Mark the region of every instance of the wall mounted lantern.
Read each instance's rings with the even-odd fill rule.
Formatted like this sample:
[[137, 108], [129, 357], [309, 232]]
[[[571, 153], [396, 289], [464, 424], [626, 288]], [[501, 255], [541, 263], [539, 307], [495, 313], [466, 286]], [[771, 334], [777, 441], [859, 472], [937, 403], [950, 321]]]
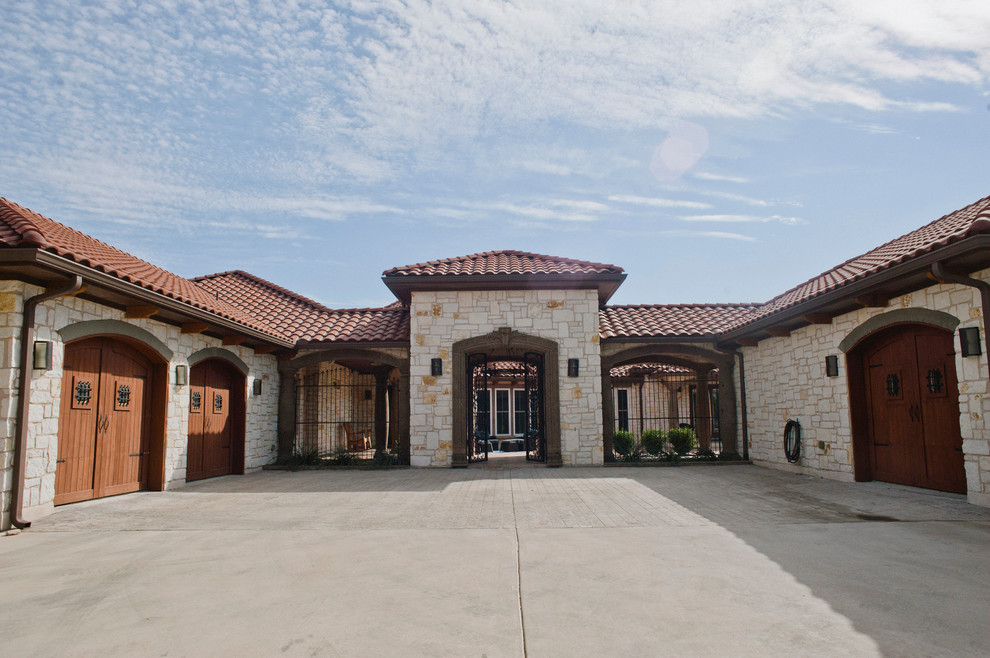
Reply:
[[443, 372], [443, 362], [441, 358], [432, 358], [431, 361], [431, 376], [442, 376]]
[[36, 341], [34, 344], [33, 359], [33, 368], [36, 370], [51, 370], [52, 366], [52, 343], [49, 341]]
[[982, 348], [980, 336], [980, 331], [978, 327], [968, 327], [964, 328], [960, 328], [959, 332], [961, 349], [963, 357], [974, 356], [978, 356], [982, 354]]
[[260, 396], [262, 393], [262, 380], [257, 378], [253, 382], [253, 396]]
[[188, 379], [188, 369], [186, 365], [177, 365], [175, 369], [175, 386], [183, 386], [187, 385]]
[[579, 377], [579, 359], [573, 358], [568, 360], [568, 367], [567, 371], [568, 377]]
[[838, 377], [838, 357], [835, 355], [830, 355], [825, 357], [825, 362], [826, 376], [831, 378], [832, 377]]

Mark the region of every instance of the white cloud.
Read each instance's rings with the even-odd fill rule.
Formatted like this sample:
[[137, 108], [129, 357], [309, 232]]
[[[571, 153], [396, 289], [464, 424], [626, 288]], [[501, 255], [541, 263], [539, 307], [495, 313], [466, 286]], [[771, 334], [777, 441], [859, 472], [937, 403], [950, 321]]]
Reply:
[[662, 208], [677, 208], [708, 209], [713, 205], [703, 202], [639, 196], [633, 195], [609, 195], [608, 200], [622, 203]]
[[751, 182], [747, 178], [738, 176], [722, 175], [705, 172], [695, 172], [692, 176], [698, 179], [703, 180], [720, 182], [745, 183]]
[[735, 214], [706, 214], [704, 215], [688, 215], [679, 217], [679, 219], [689, 222], [711, 222], [734, 223], [760, 223], [777, 222], [788, 225], [796, 225], [806, 223], [803, 219], [796, 217], [787, 217], [779, 215], [766, 216], [762, 216]]

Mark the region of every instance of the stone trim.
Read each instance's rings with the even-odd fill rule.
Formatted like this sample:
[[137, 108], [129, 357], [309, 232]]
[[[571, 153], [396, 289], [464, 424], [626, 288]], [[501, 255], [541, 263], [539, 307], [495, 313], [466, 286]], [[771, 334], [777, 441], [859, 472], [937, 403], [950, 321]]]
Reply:
[[843, 353], [847, 353], [861, 341], [877, 331], [895, 324], [923, 324], [935, 326], [953, 332], [960, 323], [959, 319], [948, 313], [922, 308], [909, 308], [893, 310], [870, 318], [851, 331], [839, 344], [839, 348]]
[[208, 359], [219, 359], [224, 360], [238, 369], [245, 376], [249, 375], [250, 370], [247, 364], [236, 355], [228, 350], [221, 348], [212, 347], [202, 349], [189, 356], [187, 362], [190, 367]]
[[128, 337], [141, 343], [154, 350], [167, 362], [171, 362], [174, 352], [155, 336], [142, 328], [117, 320], [93, 320], [75, 323], [58, 330], [59, 334], [66, 343], [93, 336], [102, 335], [116, 335]]
[[463, 439], [467, 432], [466, 408], [468, 396], [466, 369], [467, 355], [482, 352], [491, 357], [521, 359], [527, 351], [541, 353], [544, 359], [544, 407], [547, 448], [547, 466], [555, 467], [562, 466], [560, 419], [558, 344], [554, 341], [526, 334], [504, 327], [491, 333], [455, 342], [452, 346], [452, 460], [451, 467], [462, 468], [467, 466], [466, 446]]

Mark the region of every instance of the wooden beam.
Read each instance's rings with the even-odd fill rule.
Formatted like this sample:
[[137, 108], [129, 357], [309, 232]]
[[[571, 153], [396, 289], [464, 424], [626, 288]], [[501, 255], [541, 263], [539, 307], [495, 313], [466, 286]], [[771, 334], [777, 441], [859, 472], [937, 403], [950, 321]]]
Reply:
[[234, 335], [230, 336], [227, 336], [222, 339], [222, 345], [228, 345], [233, 346], [240, 345], [246, 341], [246, 337], [238, 335]]
[[865, 295], [854, 298], [855, 303], [863, 307], [883, 308], [888, 306], [889, 300], [888, 296], [884, 294], [879, 293], [875, 294]]
[[774, 337], [788, 337], [791, 335], [791, 331], [789, 328], [781, 326], [767, 328], [765, 331], [769, 334]]
[[277, 347], [269, 345], [257, 345], [253, 347], [253, 349], [255, 354], [270, 354], [276, 351]]
[[207, 330], [209, 327], [208, 323], [196, 322], [182, 324], [181, 329], [181, 334], [200, 334]]
[[735, 339], [736, 343], [743, 347], [754, 347], [758, 345], [759, 341], [756, 337], [743, 337]]
[[833, 316], [829, 313], [810, 313], [803, 316], [803, 319], [811, 324], [817, 324], [824, 325], [831, 324]]
[[132, 306], [127, 306], [125, 310], [125, 317], [133, 319], [142, 319], [149, 318], [158, 313], [160, 309], [158, 307], [151, 305], [134, 305]]

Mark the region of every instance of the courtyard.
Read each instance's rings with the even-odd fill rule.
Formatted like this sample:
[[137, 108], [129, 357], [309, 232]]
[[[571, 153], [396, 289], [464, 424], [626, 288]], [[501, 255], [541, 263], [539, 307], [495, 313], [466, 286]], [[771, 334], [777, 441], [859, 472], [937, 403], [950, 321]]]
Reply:
[[64, 506], [23, 533], [0, 538], [0, 577], [6, 597], [0, 616], [4, 655], [449, 655], [454, 656], [751, 655], [981, 655], [990, 644], [986, 596], [990, 583], [990, 510], [966, 504], [964, 496], [880, 483], [841, 483], [746, 465], [667, 468], [492, 468], [359, 471], [268, 471], [210, 479], [165, 492], [144, 492]]

